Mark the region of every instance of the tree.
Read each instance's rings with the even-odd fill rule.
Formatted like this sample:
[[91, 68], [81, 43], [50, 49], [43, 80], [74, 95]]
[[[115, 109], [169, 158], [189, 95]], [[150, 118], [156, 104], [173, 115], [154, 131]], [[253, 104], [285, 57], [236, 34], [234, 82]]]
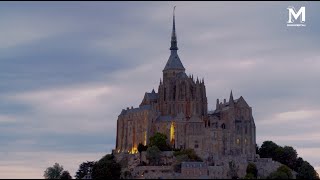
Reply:
[[76, 173], [75, 178], [77, 179], [81, 179], [85, 176], [91, 173], [91, 171], [95, 162], [93, 161], [86, 161], [88, 162], [83, 162], [79, 167], [78, 171]]
[[230, 161], [229, 164], [229, 172], [228, 173], [230, 177], [231, 175], [231, 179], [238, 179], [238, 172], [239, 168], [236, 166], [234, 161]]
[[[297, 172], [297, 178], [306, 179], [319, 179], [319, 175], [318, 174], [310, 164], [306, 161], [305, 161], [300, 157], [298, 157], [298, 155], [296, 151], [293, 147], [289, 146], [285, 146], [283, 147], [279, 146], [273, 142], [271, 141], [264, 141], [262, 145], [258, 150], [260, 157], [265, 158], [272, 158], [272, 159], [281, 163], [287, 166]], [[280, 171], [278, 172], [274, 172], [270, 174], [269, 178], [276, 178], [276, 177], [280, 178], [286, 176], [284, 172]]]
[[57, 163], [55, 163], [52, 167], [48, 167], [44, 172], [44, 175], [43, 175], [45, 179], [59, 179], [63, 170], [63, 166], [61, 166]]
[[141, 153], [142, 151], [146, 151], [148, 147], [143, 145], [144, 144], [140, 143], [138, 144], [138, 148], [137, 148], [140, 155], [140, 165], [141, 163]]
[[245, 179], [257, 179], [253, 174], [249, 173], [247, 173], [244, 178]]
[[60, 179], [72, 179], [72, 178], [70, 174], [68, 171], [63, 171], [60, 177]]
[[256, 165], [253, 163], [249, 163], [247, 167], [246, 172], [249, 177], [252, 177], [248, 175], [251, 174], [252, 174], [255, 179], [257, 178], [257, 175], [258, 171]]
[[157, 132], [154, 136], [150, 137], [150, 140], [149, 147], [156, 146], [162, 151], [164, 151], [171, 150], [170, 146], [167, 143], [167, 136], [164, 134]]
[[294, 171], [298, 172], [299, 167], [301, 167], [304, 161], [303, 158], [299, 157], [299, 159], [298, 157], [295, 163], [295, 165], [293, 169]]
[[268, 179], [293, 179], [293, 176], [291, 170], [285, 165], [280, 166], [275, 172], [274, 172], [270, 174], [267, 178]]
[[184, 150], [176, 151], [174, 152], [174, 156], [185, 155], [187, 155], [188, 159], [188, 161], [197, 161], [201, 162], [203, 161], [196, 153], [193, 149], [182, 149]]
[[98, 161], [99, 162], [94, 163], [92, 171], [92, 179], [119, 179], [121, 174], [121, 168], [120, 164], [115, 161], [114, 157], [115, 156], [111, 154], [107, 154]]
[[264, 141], [259, 150], [259, 154], [261, 158], [274, 158], [276, 154], [276, 150], [279, 146], [273, 142], [271, 141]]
[[183, 162], [190, 161], [190, 159], [189, 159], [187, 154], [180, 154], [176, 156], [176, 159], [175, 164], [173, 164], [174, 171], [180, 173], [181, 173], [181, 163]]
[[319, 175], [318, 174], [312, 166], [306, 161], [304, 161], [300, 167], [298, 169], [297, 179], [319, 179]]
[[259, 154], [259, 147], [256, 143], [256, 154]]
[[147, 150], [147, 157], [151, 163], [151, 164], [155, 164], [158, 165], [159, 163], [160, 158], [160, 154], [161, 152], [157, 146], [151, 146], [153, 147], [149, 147]]
[[273, 157], [273, 159], [279, 162], [288, 166], [289, 168], [294, 169], [296, 164], [297, 158], [297, 153], [295, 149], [293, 147], [289, 146], [283, 146], [285, 147], [278, 146], [275, 151], [275, 153]]

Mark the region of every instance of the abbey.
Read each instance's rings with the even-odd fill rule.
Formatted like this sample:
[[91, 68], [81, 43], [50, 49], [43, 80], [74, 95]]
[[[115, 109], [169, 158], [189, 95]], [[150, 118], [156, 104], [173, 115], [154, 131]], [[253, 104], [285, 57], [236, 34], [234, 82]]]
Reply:
[[188, 76], [185, 72], [186, 71], [178, 55], [177, 39], [175, 25], [175, 16], [173, 16], [173, 25], [171, 39], [170, 56], [163, 70], [163, 76], [157, 91], [153, 90], [145, 93], [142, 101], [138, 108], [132, 108], [123, 109], [117, 120], [116, 153], [137, 153], [137, 148], [139, 143], [148, 144], [149, 139], [154, 133], [159, 132], [166, 134], [168, 138], [168, 142], [172, 147], [185, 149], [190, 148], [194, 149], [199, 156], [207, 158], [216, 158], [226, 156], [236, 156], [248, 158], [254, 158], [256, 145], [256, 129], [252, 113], [252, 109], [242, 96], [235, 100], [231, 91], [229, 99], [224, 99], [221, 103], [218, 98], [216, 101], [216, 110], [208, 112], [208, 106], [206, 92], [206, 87], [203, 79], [195, 79], [192, 74]]

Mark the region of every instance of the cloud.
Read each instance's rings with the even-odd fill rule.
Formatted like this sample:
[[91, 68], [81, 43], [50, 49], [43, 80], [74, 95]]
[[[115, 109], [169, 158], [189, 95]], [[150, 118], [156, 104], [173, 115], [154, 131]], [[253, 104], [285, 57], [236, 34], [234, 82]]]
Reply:
[[47, 167], [53, 166], [56, 162], [63, 166], [64, 170], [68, 170], [70, 173], [70, 175], [74, 177], [75, 173], [78, 169], [80, 164], [87, 161], [96, 161], [106, 154], [104, 152], [96, 153], [75, 153], [71, 152], [67, 153], [59, 153], [47, 151], [43, 152], [9, 152], [5, 155], [11, 159], [5, 158], [0, 162], [0, 166], [1, 178], [36, 178], [43, 179], [43, 174]]
[[[35, 3], [17, 4], [1, 3], [0, 10], [1, 19], [0, 50], [0, 144], [3, 148], [0, 152], [0, 159], [16, 157], [13, 152], [21, 152], [12, 165], [8, 159], [1, 164], [1, 172], [6, 171], [5, 177], [42, 177], [44, 169], [58, 161], [67, 168], [75, 169], [85, 157], [92, 160], [98, 158], [100, 152], [110, 152], [114, 145], [116, 120], [121, 110], [131, 106], [138, 107], [145, 92], [157, 89], [169, 52], [173, 5], [177, 5], [176, 16], [179, 55], [188, 73], [205, 78], [209, 110], [214, 108], [216, 98], [228, 98], [232, 88], [235, 98], [243, 96], [252, 108], [257, 128], [257, 141], [272, 140], [278, 144], [296, 146], [302, 157], [319, 167], [318, 158], [310, 155], [312, 151], [319, 152], [318, 133], [319, 101], [319, 85], [320, 57], [318, 51], [319, 44], [318, 5], [310, 2], [294, 2], [232, 3], [233, 7], [224, 2], [108, 2], [108, 4], [100, 2], [75, 2], [65, 3], [53, 2], [50, 7], [45, 3]], [[308, 27], [297, 29], [286, 27], [288, 5], [298, 6], [306, 5]], [[23, 169], [29, 163], [34, 165]], [[32, 159], [38, 159], [37, 163], [33, 163]], [[313, 150], [299, 150], [303, 148]]]

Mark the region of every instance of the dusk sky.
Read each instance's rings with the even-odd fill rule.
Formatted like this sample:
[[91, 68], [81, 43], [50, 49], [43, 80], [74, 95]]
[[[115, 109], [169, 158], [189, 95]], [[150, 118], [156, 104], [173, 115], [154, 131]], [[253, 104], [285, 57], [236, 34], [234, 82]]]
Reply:
[[[242, 96], [252, 108], [256, 126], [257, 142], [259, 146], [266, 140], [271, 140], [280, 145], [293, 146], [301, 157], [309, 162], [320, 172], [320, 37], [320, 2], [0, 2], [0, 178], [43, 178], [43, 170], [57, 162], [74, 176], [81, 162], [98, 160], [115, 147], [116, 127], [116, 120], [122, 109], [139, 106], [145, 92], [151, 92], [153, 88], [157, 91], [163, 69], [170, 54], [169, 48], [172, 23], [172, 9], [176, 5], [176, 27], [179, 51], [179, 56], [188, 74], [205, 79], [209, 110], [213, 110], [217, 99], [228, 99], [231, 89], [235, 98]], [[287, 6], [294, 6], [297, 10], [302, 6], [306, 7], [306, 27], [287, 27], [288, 15]]]

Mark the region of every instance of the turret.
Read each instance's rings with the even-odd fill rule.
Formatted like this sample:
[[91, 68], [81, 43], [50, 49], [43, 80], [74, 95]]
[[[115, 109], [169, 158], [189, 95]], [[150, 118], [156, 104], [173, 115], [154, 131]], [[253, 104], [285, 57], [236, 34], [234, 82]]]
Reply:
[[229, 100], [229, 104], [232, 108], [234, 106], [234, 102], [232, 90], [231, 91]]

